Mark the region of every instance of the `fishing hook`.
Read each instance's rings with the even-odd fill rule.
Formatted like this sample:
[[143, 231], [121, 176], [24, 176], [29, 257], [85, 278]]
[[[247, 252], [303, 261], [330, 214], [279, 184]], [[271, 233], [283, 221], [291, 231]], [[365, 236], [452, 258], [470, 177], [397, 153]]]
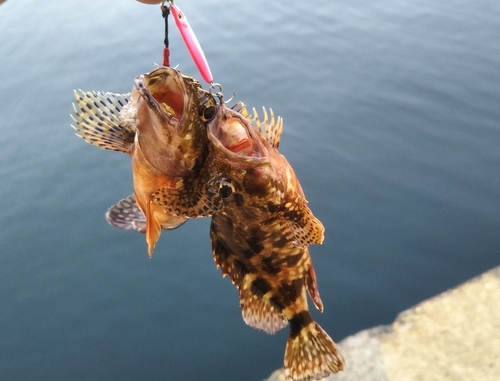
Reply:
[[[213, 80], [210, 84], [209, 92], [212, 97], [217, 97], [219, 100], [219, 104], [224, 104], [227, 102], [224, 102], [223, 97], [223, 90], [222, 85], [218, 84], [220, 83], [214, 83]], [[215, 95], [214, 93], [215, 91]]]

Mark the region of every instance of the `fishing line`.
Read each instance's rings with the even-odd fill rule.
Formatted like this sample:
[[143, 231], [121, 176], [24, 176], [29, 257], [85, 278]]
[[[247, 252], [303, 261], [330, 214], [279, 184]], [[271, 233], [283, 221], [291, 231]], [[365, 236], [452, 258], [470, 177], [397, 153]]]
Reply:
[[168, 17], [170, 14], [170, 8], [164, 6], [164, 3], [161, 4], [162, 17], [164, 18], [165, 28], [165, 35], [164, 42], [163, 57], [162, 66], [169, 67], [170, 65], [169, 57], [170, 57], [169, 45], [168, 32]]

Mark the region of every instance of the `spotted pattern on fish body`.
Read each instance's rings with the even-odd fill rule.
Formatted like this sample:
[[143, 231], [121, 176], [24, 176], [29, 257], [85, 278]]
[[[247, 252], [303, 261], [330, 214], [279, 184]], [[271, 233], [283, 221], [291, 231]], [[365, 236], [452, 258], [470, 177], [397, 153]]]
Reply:
[[[284, 157], [277, 152], [278, 140], [272, 137], [273, 144], [266, 140], [258, 130], [251, 127], [247, 118], [221, 106], [218, 110], [215, 118], [208, 126], [208, 135], [211, 142], [207, 159], [200, 176], [206, 188], [204, 197], [208, 199], [219, 197], [222, 202], [213, 213], [210, 233], [214, 258], [223, 275], [228, 275], [239, 290], [243, 320], [254, 328], [273, 334], [290, 323], [290, 333], [285, 352], [284, 366], [288, 379], [298, 381], [317, 379], [344, 369], [344, 361], [334, 342], [318, 324], [314, 322], [308, 308], [306, 294], [307, 290], [316, 307], [322, 311], [323, 305], [318, 291], [316, 277], [307, 245], [323, 242], [323, 226], [312, 214], [294, 172]], [[259, 131], [265, 131], [267, 137], [279, 136], [261, 126]], [[240, 144], [242, 136], [246, 136], [249, 145]], [[244, 147], [239, 151], [232, 147]], [[224, 128], [220, 124], [230, 125]], [[245, 129], [246, 135], [240, 130]]]
[[[122, 127], [136, 127], [133, 144], [124, 151], [121, 145], [109, 138], [108, 129], [101, 127], [110, 121], [106, 114], [96, 123], [91, 111], [81, 113], [90, 116], [82, 122], [84, 126], [93, 125], [86, 141], [107, 149], [116, 148], [131, 155], [134, 178], [134, 194], [137, 205], [144, 214], [149, 252], [153, 249], [161, 229], [171, 222], [182, 224], [186, 219], [212, 215], [211, 231], [212, 251], [216, 264], [239, 289], [243, 320], [250, 326], [273, 334], [290, 323], [290, 334], [286, 346], [284, 364], [288, 380], [307, 381], [320, 378], [343, 369], [344, 361], [334, 342], [313, 319], [308, 309], [306, 289], [318, 309], [323, 309], [309, 252], [308, 245], [322, 242], [324, 228], [309, 209], [301, 187], [290, 165], [277, 150], [282, 130], [282, 120], [264, 112], [264, 122], [260, 122], [255, 111], [252, 118], [243, 106], [240, 113], [221, 104], [216, 107], [214, 120], [208, 124], [207, 134], [197, 138], [194, 134], [204, 131], [198, 122], [210, 113], [203, 111], [205, 95], [200, 92], [186, 96], [189, 81], [166, 79], [176, 75], [164, 68], [138, 77], [130, 101], [120, 114]], [[112, 214], [125, 219], [125, 225], [130, 222], [124, 212], [130, 209], [130, 202], [118, 203]], [[187, 100], [196, 99], [198, 118]], [[184, 95], [184, 104], [180, 100], [179, 93]], [[109, 139], [99, 140], [101, 134]]]
[[104, 149], [124, 152], [131, 156], [134, 194], [134, 202], [142, 213], [126, 214], [127, 198], [109, 209], [106, 218], [113, 226], [126, 229], [132, 228], [136, 229], [146, 221], [145, 232], [150, 257], [162, 229], [173, 229], [183, 224], [188, 218], [185, 213], [170, 213], [163, 207], [154, 202], [152, 194], [161, 189], [164, 196], [176, 203], [176, 198], [186, 199], [197, 196], [189, 188], [182, 185], [185, 180], [188, 184], [199, 171], [207, 153], [206, 119], [200, 118], [200, 109], [210, 102], [212, 97], [208, 92], [203, 90], [197, 81], [172, 68], [160, 67], [147, 74], [143, 74], [135, 78], [131, 94], [119, 95], [109, 93], [85, 92], [75, 93], [78, 105], [74, 107], [75, 115], [73, 119], [77, 135], [89, 143]]
[[[307, 246], [298, 246], [283, 237], [279, 228], [273, 228], [273, 224], [279, 224], [278, 219], [266, 225], [248, 225], [233, 221], [223, 213], [216, 213], [212, 218], [211, 230], [212, 250], [216, 265], [220, 267], [223, 275], [228, 275], [240, 292], [240, 302], [243, 319], [248, 325], [268, 333], [275, 333], [290, 323], [290, 333], [285, 352], [285, 369], [291, 380], [312, 380], [344, 369], [344, 361], [334, 342], [318, 324], [314, 322], [308, 309], [305, 291], [307, 289], [317, 308], [322, 310], [323, 306], [317, 287], [314, 271]], [[259, 237], [258, 245], [252, 237]]]

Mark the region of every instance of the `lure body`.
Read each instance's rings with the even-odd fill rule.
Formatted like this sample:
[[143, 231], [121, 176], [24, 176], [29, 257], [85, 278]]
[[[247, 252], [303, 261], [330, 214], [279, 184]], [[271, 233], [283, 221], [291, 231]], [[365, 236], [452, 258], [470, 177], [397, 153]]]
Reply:
[[213, 79], [207, 60], [197, 38], [186, 17], [176, 4], [172, 4], [170, 8], [175, 20], [175, 22], [188, 49], [203, 79], [208, 83], [212, 83]]

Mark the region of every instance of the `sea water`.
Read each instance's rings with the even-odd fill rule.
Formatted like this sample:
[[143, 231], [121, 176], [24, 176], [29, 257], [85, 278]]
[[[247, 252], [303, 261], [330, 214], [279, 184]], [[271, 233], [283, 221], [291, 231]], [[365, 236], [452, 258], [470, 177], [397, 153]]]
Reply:
[[[312, 210], [326, 228], [325, 244], [310, 247], [325, 311], [312, 314], [336, 341], [369, 327], [392, 322], [399, 312], [500, 264], [500, 2], [488, 1], [287, 1], [179, 1], [205, 51], [216, 81], [222, 85], [227, 98], [233, 93], [251, 107], [266, 106], [285, 119], [281, 150], [297, 172]], [[136, 232], [117, 231], [103, 219], [107, 208], [132, 193], [130, 159], [124, 154], [96, 149], [76, 137], [70, 126], [74, 89], [130, 92], [135, 76], [152, 70], [161, 60], [164, 26], [159, 7], [140, 4], [134, 0], [78, 2], [7, 0], [0, 7], [0, 380], [183, 380], [260, 381], [282, 365], [288, 328], [273, 336], [254, 330], [242, 322], [237, 290], [214, 266], [208, 233], [209, 219], [190, 221], [177, 230], [163, 233], [152, 259], [148, 259], [144, 236]], [[172, 21], [170, 31], [171, 63], [186, 74], [201, 79]]]

